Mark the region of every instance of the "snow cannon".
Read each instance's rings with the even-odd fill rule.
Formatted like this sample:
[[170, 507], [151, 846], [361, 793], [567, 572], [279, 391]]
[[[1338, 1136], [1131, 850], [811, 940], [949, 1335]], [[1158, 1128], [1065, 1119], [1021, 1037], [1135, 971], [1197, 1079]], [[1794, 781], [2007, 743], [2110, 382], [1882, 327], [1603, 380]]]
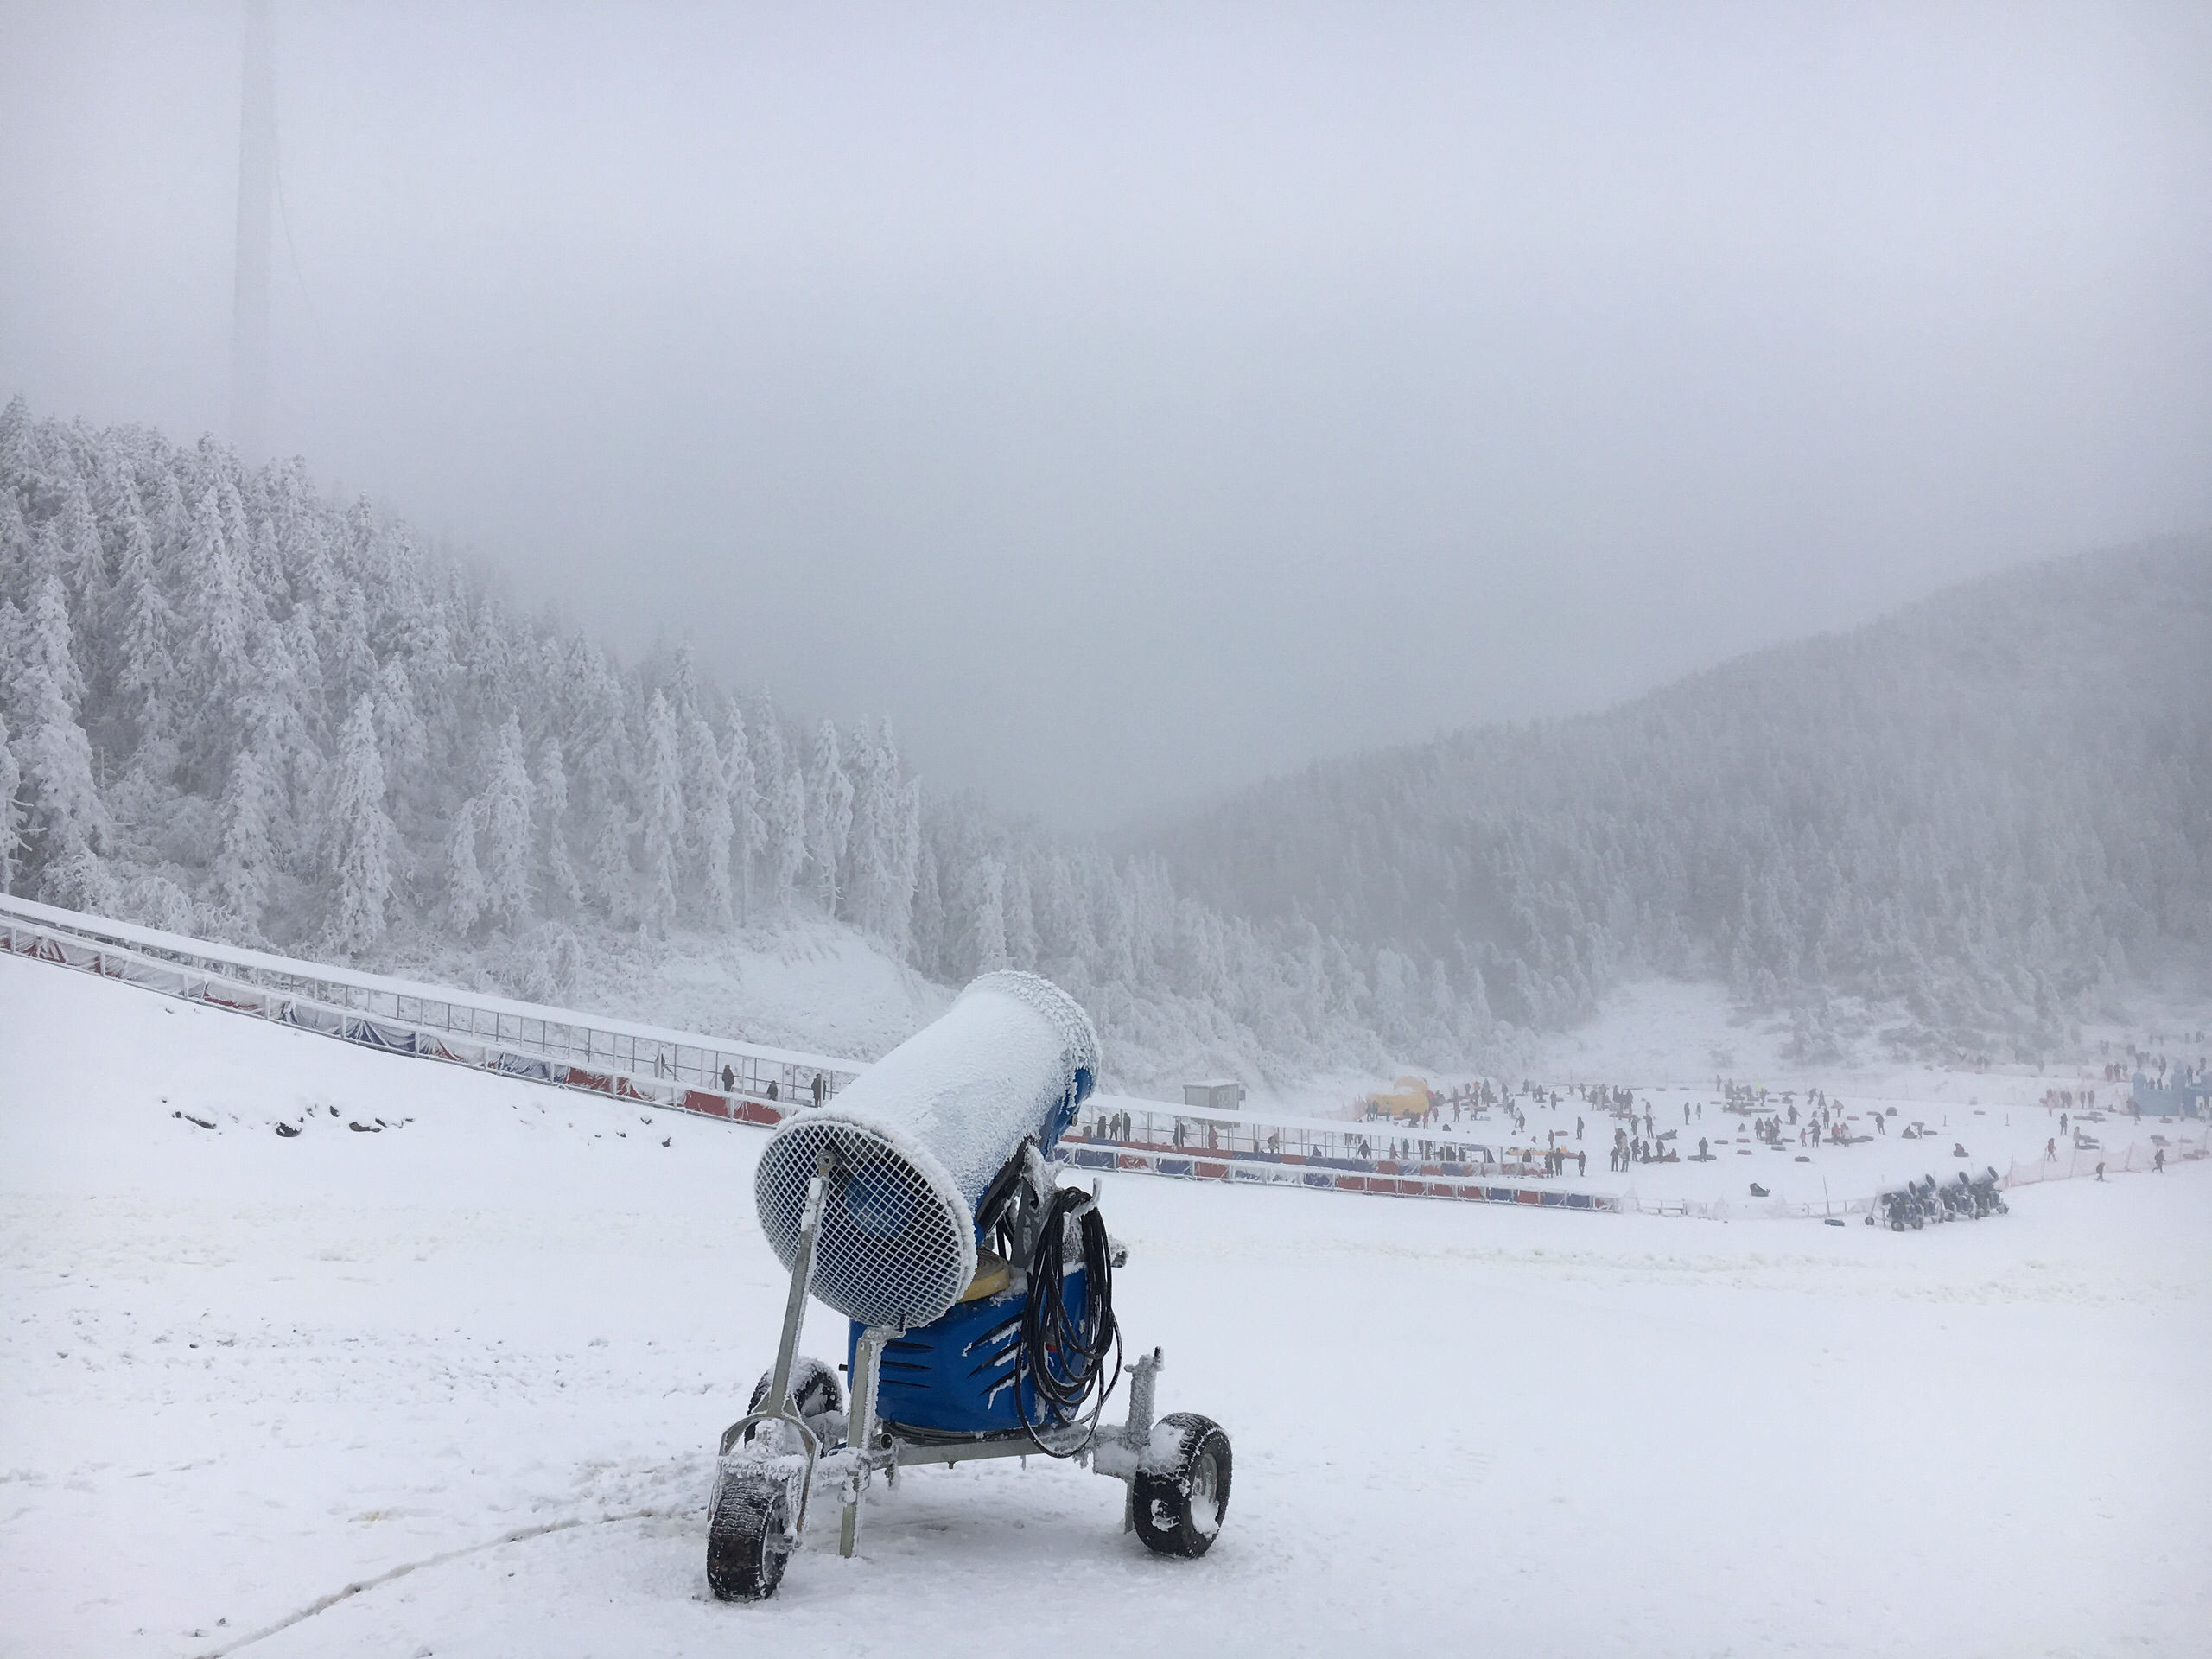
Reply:
[[[1096, 1032], [1081, 1007], [1060, 988], [1033, 974], [999, 971], [974, 981], [944, 1014], [878, 1061], [824, 1107], [796, 1109], [772, 1135], [755, 1173], [761, 1230], [791, 1279], [774, 1362], [754, 1387], [746, 1414], [722, 1433], [709, 1518], [708, 1580], [717, 1599], [754, 1601], [772, 1594], [804, 1537], [814, 1497], [832, 1493], [841, 1507], [840, 1554], [858, 1552], [864, 1497], [878, 1473], [894, 1487], [903, 1467], [1034, 1454], [1077, 1461], [1124, 1484], [1123, 1525], [1156, 1554], [1196, 1558], [1208, 1551], [1225, 1515], [1232, 1464], [1228, 1436], [1211, 1419], [1182, 1412], [1154, 1420], [1160, 1350], [1124, 1364], [1111, 1277], [1127, 1252], [1104, 1229], [1099, 1187], [1063, 1186], [1059, 1143], [1100, 1073]], [[796, 1351], [810, 1296], [848, 1317], [847, 1364], [836, 1368]], [[1128, 1420], [1103, 1423], [1107, 1402], [1124, 1374], [1129, 1380]]]
[[1096, 1081], [1099, 1045], [1090, 1018], [1066, 992], [1035, 975], [1000, 971], [974, 981], [944, 1015], [909, 1039], [842, 1090], [831, 1105], [798, 1113], [778, 1128], [757, 1167], [755, 1187], [760, 1227], [786, 1269], [797, 1261], [808, 1183], [825, 1154], [837, 1179], [830, 1184], [815, 1249], [813, 1294], [865, 1326], [924, 1327], [954, 1306], [977, 1275], [981, 1210], [1031, 1147], [1049, 1157]]

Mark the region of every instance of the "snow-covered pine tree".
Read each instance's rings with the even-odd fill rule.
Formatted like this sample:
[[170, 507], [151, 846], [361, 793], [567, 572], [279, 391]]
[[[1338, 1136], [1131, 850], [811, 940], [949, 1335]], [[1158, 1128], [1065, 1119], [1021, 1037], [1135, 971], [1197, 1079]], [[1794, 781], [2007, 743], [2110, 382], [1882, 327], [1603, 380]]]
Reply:
[[1043, 865], [1039, 888], [1033, 893], [1039, 939], [1040, 958], [1048, 965], [1047, 972], [1065, 972], [1071, 965], [1094, 960], [1098, 949], [1077, 874], [1065, 854], [1055, 849]]
[[0, 715], [0, 893], [13, 893], [16, 872], [22, 847], [22, 810], [20, 799], [21, 777], [19, 766], [9, 741], [5, 715]]
[[1025, 863], [1018, 861], [1012, 865], [1006, 886], [1005, 916], [1006, 950], [1010, 966], [1027, 971], [1035, 971], [1039, 960], [1039, 938], [1034, 921], [1032, 887]]
[[355, 703], [340, 737], [339, 757], [325, 821], [330, 839], [331, 868], [336, 887], [327, 933], [330, 944], [350, 957], [373, 945], [385, 931], [393, 880], [392, 857], [395, 830], [386, 810], [385, 770], [378, 743], [374, 698], [365, 693]]
[[867, 721], [856, 722], [842, 757], [842, 766], [851, 793], [850, 823], [843, 855], [840, 890], [844, 915], [866, 931], [879, 934], [886, 852], [878, 755], [874, 739]]
[[753, 914], [755, 865], [766, 838], [767, 826], [761, 812], [759, 782], [749, 735], [741, 709], [734, 699], [728, 707], [722, 745], [723, 775], [733, 823], [732, 863], [736, 886], [738, 918], [749, 921]]
[[548, 736], [541, 748], [533, 794], [543, 853], [543, 867], [550, 888], [562, 897], [572, 909], [581, 907], [584, 899], [583, 887], [568, 844], [569, 789], [562, 747], [557, 736]]
[[136, 726], [136, 750], [166, 735], [174, 710], [171, 706], [176, 668], [172, 645], [177, 632], [175, 611], [165, 593], [153, 535], [133, 492], [130, 492], [118, 575], [111, 601], [109, 626], [117, 647], [117, 682], [124, 701], [124, 715]]
[[14, 638], [8, 702], [18, 732], [13, 743], [27, 795], [28, 845], [42, 865], [50, 866], [77, 855], [98, 854], [109, 830], [108, 815], [95, 783], [91, 741], [76, 715], [86, 689], [75, 657], [57, 543], [50, 524], [42, 529], [35, 557], [41, 567], [28, 612], [6, 629]]
[[239, 739], [238, 715], [251, 682], [251, 651], [256, 609], [244, 577], [240, 560], [226, 535], [220, 490], [213, 485], [203, 489], [189, 518], [188, 548], [183, 564], [185, 608], [194, 639], [194, 669], [188, 688], [189, 704], [178, 725], [186, 740], [186, 758], [196, 781], [207, 783]]
[[583, 818], [588, 828], [589, 887], [615, 925], [626, 926], [635, 919], [636, 899], [630, 842], [635, 820], [631, 804], [630, 749], [623, 690], [598, 647], [579, 638], [569, 648], [568, 677], [572, 687], [575, 709], [568, 752], [576, 758]]
[[26, 397], [18, 391], [0, 411], [0, 494], [13, 494], [28, 469], [29, 444], [34, 423]]
[[694, 706], [689, 711], [683, 729], [683, 792], [687, 815], [688, 841], [709, 922], [728, 926], [736, 912], [732, 868], [732, 851], [735, 826], [721, 750], [706, 718]]
[[264, 825], [280, 859], [302, 860], [315, 843], [314, 804], [321, 787], [324, 761], [308, 720], [315, 702], [294, 643], [311, 651], [312, 638], [302, 639], [284, 626], [264, 620], [257, 625], [252, 653], [253, 674], [242, 703], [241, 747], [256, 751], [263, 771]]
[[59, 519], [62, 577], [76, 613], [92, 618], [103, 609], [107, 590], [105, 553], [86, 481], [81, 475], [73, 475], [68, 481]]
[[235, 935], [249, 944], [259, 940], [275, 864], [270, 827], [271, 784], [252, 746], [238, 750], [221, 804], [222, 840], [212, 869], [215, 899]]
[[34, 537], [14, 492], [4, 474], [0, 474], [0, 599], [14, 602], [13, 595], [27, 595], [31, 586]]
[[674, 715], [661, 690], [652, 692], [647, 709], [646, 741], [641, 805], [644, 864], [642, 887], [644, 920], [658, 932], [665, 933], [674, 924], [677, 916], [677, 861], [684, 828], [683, 773], [679, 741]]
[[638, 915], [637, 880], [630, 849], [632, 827], [627, 809], [620, 797], [607, 800], [598, 813], [590, 854], [592, 884], [610, 921], [619, 927], [629, 925]]
[[531, 910], [533, 847], [533, 788], [524, 759], [520, 720], [511, 713], [501, 729], [486, 791], [480, 799], [478, 814], [487, 846], [488, 868], [484, 872], [485, 905], [511, 931], [518, 931], [528, 923]]
[[849, 909], [858, 924], [903, 954], [912, 910], [915, 865], [907, 848], [909, 803], [894, 734], [888, 720], [879, 720], [872, 729], [865, 721], [858, 727], [854, 751], [847, 757], [846, 770], [854, 780], [855, 804], [847, 859], [849, 879]]
[[968, 970], [978, 976], [1009, 966], [1004, 904], [1007, 866], [997, 856], [987, 854], [976, 859], [968, 873], [967, 933], [966, 951]]
[[464, 938], [471, 934], [488, 905], [488, 888], [479, 863], [476, 849], [480, 813], [480, 802], [473, 798], [463, 803], [457, 812], [447, 842], [447, 873], [442, 921], [447, 929]]
[[947, 976], [945, 937], [948, 919], [943, 897], [938, 859], [935, 849], [925, 836], [918, 843], [915, 893], [912, 916], [909, 960], [923, 974], [939, 978]]
[[779, 912], [786, 910], [794, 899], [807, 856], [808, 796], [801, 766], [785, 741], [772, 706], [764, 704], [760, 746], [765, 789], [772, 778], [772, 793], [767, 801], [767, 867], [771, 897]]
[[842, 766], [838, 734], [834, 721], [825, 716], [817, 727], [807, 781], [807, 849], [816, 896], [827, 916], [840, 914], [840, 886], [846, 849], [852, 823], [853, 787]]
[[919, 779], [908, 781], [899, 788], [889, 904], [884, 922], [883, 935], [891, 950], [903, 957], [911, 951], [918, 885], [922, 869], [922, 792]]
[[395, 769], [404, 774], [421, 774], [429, 757], [430, 728], [418, 701], [417, 689], [405, 663], [396, 654], [383, 664], [375, 679], [373, 696], [379, 739]]

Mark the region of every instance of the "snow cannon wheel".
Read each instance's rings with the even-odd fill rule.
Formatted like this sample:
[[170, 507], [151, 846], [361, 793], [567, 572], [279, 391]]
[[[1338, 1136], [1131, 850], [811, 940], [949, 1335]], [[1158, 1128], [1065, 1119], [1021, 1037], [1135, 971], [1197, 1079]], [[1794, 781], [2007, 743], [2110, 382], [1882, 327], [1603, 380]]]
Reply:
[[[793, 1360], [790, 1389], [791, 1409], [818, 1433], [829, 1424], [823, 1420], [836, 1418], [844, 1409], [844, 1394], [835, 1370], [821, 1360], [800, 1355]], [[748, 1414], [760, 1409], [772, 1378], [772, 1372], [763, 1372], [752, 1392], [747, 1409]], [[757, 1424], [745, 1437], [748, 1442], [759, 1430]]]
[[788, 1488], [783, 1478], [756, 1472], [727, 1474], [717, 1479], [709, 1519], [707, 1569], [709, 1587], [718, 1600], [757, 1601], [774, 1594], [789, 1556], [784, 1542], [788, 1517]]
[[1193, 1559], [1205, 1554], [1218, 1533], [1226, 1511], [1231, 1485], [1232, 1459], [1230, 1439], [1216, 1422], [1198, 1414], [1174, 1413], [1162, 1418], [1154, 1430], [1154, 1446], [1159, 1447], [1163, 1433], [1173, 1437], [1173, 1451], [1160, 1468], [1140, 1470], [1133, 1483], [1132, 1501], [1135, 1530], [1145, 1546], [1158, 1554]]

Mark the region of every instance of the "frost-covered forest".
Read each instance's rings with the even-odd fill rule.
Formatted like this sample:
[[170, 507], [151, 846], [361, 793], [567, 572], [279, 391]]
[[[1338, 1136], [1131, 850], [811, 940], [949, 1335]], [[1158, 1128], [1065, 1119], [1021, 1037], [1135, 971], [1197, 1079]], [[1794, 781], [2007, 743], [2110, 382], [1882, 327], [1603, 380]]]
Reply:
[[1471, 1065], [1505, 1051], [1516, 1031], [1571, 1021], [1624, 976], [1654, 971], [1720, 975], [1755, 1004], [1791, 1011], [1808, 1047], [1831, 1046], [1869, 1003], [1913, 1045], [2033, 1046], [2148, 966], [2212, 946], [2212, 760], [2207, 751], [2212, 558], [2201, 543], [2075, 561], [1961, 589], [1870, 629], [1750, 658], [1596, 718], [1475, 731], [1432, 747], [1357, 757], [1254, 790], [1142, 845], [1074, 842], [909, 776], [889, 721], [799, 722], [767, 696], [714, 685], [678, 648], [624, 665], [584, 632], [526, 615], [369, 502], [326, 499], [298, 461], [249, 469], [225, 446], [33, 418], [19, 397], [0, 416], [0, 876], [9, 890], [168, 927], [390, 968], [466, 952], [485, 975], [527, 996], [568, 996], [594, 954], [836, 924], [941, 984], [1009, 963], [1056, 976], [1093, 1007], [1132, 1080], [1201, 1068], [1281, 1075], [1403, 1059]]
[[1832, 1050], [1853, 1016], [1886, 1018], [1893, 1041], [1936, 1054], [1954, 1044], [2009, 1053], [2045, 1043], [2085, 1007], [2118, 1007], [2142, 970], [2204, 979], [2212, 963], [2212, 543], [2202, 537], [2063, 561], [1959, 587], [1868, 626], [1745, 657], [1597, 716], [1470, 730], [1428, 745], [1324, 763], [1239, 796], [1153, 842], [1182, 891], [1248, 918], [1266, 932], [1337, 938], [1361, 959], [1387, 944], [1503, 1020], [1543, 1028], [1573, 1020], [1626, 974], [1720, 977], [1757, 1007], [1789, 1010], [1809, 1058]]

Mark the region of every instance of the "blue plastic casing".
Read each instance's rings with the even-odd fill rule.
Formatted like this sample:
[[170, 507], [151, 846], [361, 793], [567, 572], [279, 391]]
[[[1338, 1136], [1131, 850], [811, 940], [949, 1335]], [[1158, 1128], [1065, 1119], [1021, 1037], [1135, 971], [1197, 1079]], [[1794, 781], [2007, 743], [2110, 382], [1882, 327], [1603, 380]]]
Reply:
[[[1027, 1295], [1013, 1292], [958, 1305], [930, 1325], [912, 1329], [885, 1345], [879, 1379], [877, 1414], [887, 1425], [950, 1434], [1014, 1433], [1024, 1427], [1015, 1386], [1016, 1361]], [[1084, 1313], [1084, 1273], [1071, 1268], [1062, 1281], [1069, 1316], [1079, 1321]], [[863, 1326], [855, 1320], [849, 1327], [848, 1366], [851, 1376]]]

